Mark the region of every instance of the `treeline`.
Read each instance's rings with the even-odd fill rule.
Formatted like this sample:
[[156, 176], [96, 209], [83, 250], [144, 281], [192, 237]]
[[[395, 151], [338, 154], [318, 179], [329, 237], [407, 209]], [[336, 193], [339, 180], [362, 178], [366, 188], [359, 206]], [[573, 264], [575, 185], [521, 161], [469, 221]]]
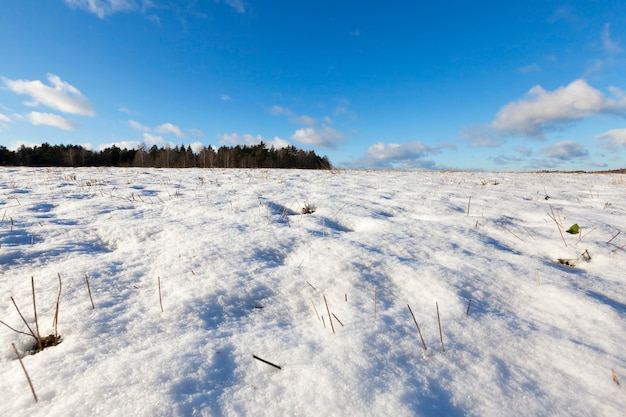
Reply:
[[212, 146], [204, 147], [198, 154], [192, 151], [191, 146], [161, 147], [154, 145], [148, 149], [144, 146], [137, 149], [122, 149], [114, 145], [100, 151], [92, 151], [79, 145], [52, 145], [45, 143], [39, 146], [30, 147], [23, 145], [16, 151], [9, 150], [4, 146], [0, 146], [0, 165], [11, 166], [49, 166], [70, 167], [93, 166], [135, 167], [184, 168], [192, 167], [209, 168], [288, 168], [311, 169], [331, 169], [331, 164], [326, 156], [320, 157], [313, 151], [304, 151], [293, 146], [277, 149], [273, 147], [269, 148], [262, 142], [257, 145], [237, 145], [233, 147], [222, 146], [215, 150]]

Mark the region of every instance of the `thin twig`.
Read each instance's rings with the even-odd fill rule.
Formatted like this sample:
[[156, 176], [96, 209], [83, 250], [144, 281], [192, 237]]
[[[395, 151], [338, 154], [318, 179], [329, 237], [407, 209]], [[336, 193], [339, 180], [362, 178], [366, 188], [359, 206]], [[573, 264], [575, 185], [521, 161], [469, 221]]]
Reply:
[[30, 335], [37, 340], [39, 339], [37, 337], [30, 327], [18, 307], [13, 297], [11, 297], [11, 299], [19, 315], [27, 327], [30, 332]]
[[253, 358], [271, 366], [272, 366], [280, 370], [282, 369], [282, 367], [273, 363], [270, 362], [257, 356], [253, 354]]
[[319, 321], [322, 321], [319, 315], [315, 305], [313, 299], [311, 299], [311, 303], [313, 307], [317, 317]]
[[591, 229], [586, 233], [583, 236], [582, 229], [581, 227], [580, 229], [579, 238], [577, 243], [579, 243], [582, 239], [590, 234], [597, 229], [597, 226]]
[[87, 287], [90, 300], [92, 307], [92, 309], [95, 309], [95, 306], [93, 301], [91, 292], [88, 277], [86, 273], [85, 274], [85, 279]]
[[436, 301], [437, 315], [439, 327], [440, 337], [442, 349], [442, 352], [445, 352], [444, 342], [443, 341], [441, 324], [439, 311], [438, 304]]
[[522, 239], [510, 230], [507, 228], [503, 226], [503, 227], [506, 231], [510, 233], [518, 239], [523, 242], [525, 241]]
[[29, 376], [24, 366], [20, 356], [13, 342], [11, 345], [16, 357], [18, 360], [23, 371], [25, 375], [31, 391], [33, 396], [35, 400], [35, 402], [39, 402], [36, 394]]
[[[564, 243], [565, 247], [567, 247], [567, 244], [565, 240], [559, 224], [554, 215], [551, 216], [548, 212], [548, 215], [555, 223]], [[552, 206], [550, 205], [551, 210], [552, 210]], [[557, 212], [558, 214], [558, 211]]]
[[162, 312], [164, 312], [162, 302], [161, 292], [160, 275], [158, 278], [158, 290], [160, 306]]
[[377, 299], [377, 288], [375, 288], [374, 295], [374, 316], [375, 320], [377, 316], [377, 307], [376, 303]]
[[53, 321], [53, 325], [55, 333], [55, 345], [58, 337], [58, 330], [57, 332], [58, 325], [58, 321], [59, 307], [61, 292], [62, 287], [62, 283], [60, 273], [57, 273], [59, 282], [59, 290], [56, 303], [55, 313]]
[[36, 308], [35, 293], [34, 281], [34, 277], [31, 277], [32, 296], [33, 300], [34, 316], [37, 335], [37, 339], [39, 351], [43, 350], [41, 338], [39, 330], [37, 312]]
[[421, 331], [415, 317], [409, 304], [407, 304], [407, 306], [410, 312], [415, 324], [422, 343], [425, 350], [427, 350], [427, 348], [423, 338], [422, 335]]
[[471, 199], [471, 195], [468, 200], [467, 211], [467, 216], [469, 216], [470, 211]]
[[526, 227], [522, 226], [524, 229], [529, 235], [532, 239], [536, 241], [536, 239], [534, 237]]
[[332, 313], [332, 315], [342, 327], [344, 327], [343, 323], [340, 321], [334, 313]]
[[305, 282], [315, 290], [317, 290], [316, 287], [315, 287], [308, 281]]
[[329, 320], [333, 334], [335, 334], [334, 324], [333, 326], [333, 324], [331, 314], [328, 305], [325, 295], [323, 295], [323, 297], [326, 307], [329, 318]]
[[1, 324], [5, 326], [11, 330], [17, 333], [29, 336], [32, 336], [32, 334], [20, 331], [16, 329], [15, 329], [6, 323], [0, 320], [0, 324]]
[[606, 242], [607, 244], [614, 240], [621, 232], [622, 231], [618, 231], [610, 240]]
[[625, 246], [626, 248], [626, 244], [623, 245], [612, 250], [612, 252], [617, 252], [619, 250], [624, 248]]
[[472, 302], [471, 298], [468, 303], [468, 306], [466, 312], [466, 316], [470, 315], [469, 314], [470, 307]]

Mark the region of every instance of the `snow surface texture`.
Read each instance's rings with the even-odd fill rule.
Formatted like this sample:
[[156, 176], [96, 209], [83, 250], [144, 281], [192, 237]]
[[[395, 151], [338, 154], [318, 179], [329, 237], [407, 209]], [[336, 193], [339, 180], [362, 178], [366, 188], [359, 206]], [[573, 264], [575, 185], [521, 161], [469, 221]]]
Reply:
[[[58, 289], [57, 272], [63, 279], [57, 326], [63, 343], [22, 359], [40, 402], [35, 402], [10, 342], [24, 355], [35, 339], [0, 326], [0, 414], [8, 416], [493, 416], [619, 416], [626, 408], [626, 175], [408, 172], [238, 170], [66, 169], [0, 169], [0, 320], [28, 333], [9, 297], [13, 297], [31, 327], [35, 329], [31, 285], [34, 276], [39, 327], [42, 335], [51, 334]], [[578, 236], [564, 233], [575, 222], [581, 227]], [[423, 345], [407, 304], [411, 306], [427, 349]], [[89, 301], [85, 273], [89, 279], [95, 310]], [[312, 214], [301, 214], [305, 205], [316, 207]], [[255, 359], [253, 355], [283, 368], [277, 368]]]

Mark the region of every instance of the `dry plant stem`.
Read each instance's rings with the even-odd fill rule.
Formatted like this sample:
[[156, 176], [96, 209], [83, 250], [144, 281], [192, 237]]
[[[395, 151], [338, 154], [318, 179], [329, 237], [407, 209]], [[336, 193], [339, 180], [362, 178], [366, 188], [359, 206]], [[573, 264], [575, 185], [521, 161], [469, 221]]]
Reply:
[[321, 318], [324, 328], [326, 328], [325, 319], [324, 321], [324, 316], [321, 317]]
[[6, 323], [0, 320], [0, 324], [1, 324], [5, 326], [11, 330], [17, 333], [29, 336], [32, 336], [32, 334], [20, 331], [16, 329], [15, 329]]
[[323, 297], [326, 307], [329, 319], [329, 320], [333, 334], [335, 334], [334, 324], [333, 326], [333, 324], [331, 314], [328, 305], [325, 295], [323, 295]]
[[282, 367], [270, 362], [259, 357], [255, 355], [252, 355], [254, 359], [258, 360], [264, 363], [274, 367], [280, 370], [282, 369]]
[[315, 290], [317, 290], [316, 287], [315, 287], [308, 281], [305, 282]]
[[471, 195], [468, 200], [467, 211], [467, 216], [469, 216], [470, 211], [471, 199]]
[[37, 337], [28, 324], [28, 323], [23, 316], [16, 303], [13, 297], [11, 297], [11, 299], [19, 315], [25, 324], [29, 331], [31, 336], [37, 340], [39, 339]]
[[[553, 221], [554, 221], [557, 228], [562, 238], [565, 247], [567, 247], [567, 244], [565, 240], [562, 232], [559, 223], [553, 215], [548, 214]], [[552, 211], [552, 206], [550, 206], [550, 207]]]
[[419, 336], [425, 350], [427, 350], [427, 348], [424, 340], [422, 336], [422, 334], [415, 317], [409, 304], [407, 304], [407, 306], [410, 312], [415, 324], [418, 331]]
[[440, 320], [440, 316], [439, 312], [438, 303], [436, 303], [437, 313], [438, 322], [439, 328], [440, 337], [442, 349], [442, 352], [445, 352], [445, 349], [443, 340], [441, 324]]
[[606, 242], [607, 244], [614, 240], [621, 232], [622, 231], [618, 231], [610, 240]]
[[614, 382], [619, 386], [620, 386], [620, 383], [616, 374], [613, 368], [611, 368], [612, 376]]
[[375, 289], [374, 294], [374, 319], [376, 319], [377, 315], [377, 307], [376, 303], [377, 299], [377, 289]]
[[536, 239], [534, 237], [527, 228], [522, 226], [524, 229], [532, 239], [536, 241]]
[[39, 330], [37, 312], [36, 308], [35, 293], [34, 281], [34, 277], [31, 277], [32, 296], [33, 300], [34, 316], [37, 335], [37, 339], [39, 351], [43, 350], [41, 338]]
[[14, 344], [15, 343], [11, 343], [12, 348], [16, 357], [17, 358], [24, 373], [35, 401], [36, 402], [38, 402], [38, 399], [31, 381], [29, 376], [24, 366], [20, 356]]
[[537, 285], [540, 286], [541, 284], [540, 276], [539, 273], [538, 269], [536, 269]]
[[524, 242], [524, 240], [522, 239], [510, 230], [505, 227], [503, 227], [506, 231], [510, 233], [515, 237], [521, 241]]
[[588, 232], [583, 235], [582, 230], [582, 228], [580, 228], [579, 238], [577, 242], [578, 243], [585, 237], [587, 236], [597, 229], [597, 227], [593, 227], [593, 228], [588, 231]]
[[161, 312], [164, 312], [162, 303], [161, 290], [160, 279], [160, 275], [158, 278], [158, 288], [159, 300], [160, 304]]
[[625, 246], [626, 248], [626, 244], [623, 245], [612, 250], [612, 252], [617, 252], [619, 250], [624, 248]]
[[91, 294], [89, 282], [87, 274], [85, 272], [85, 279], [88, 291], [88, 293], [92, 307], [92, 309], [95, 309], [95, 306], [92, 298], [92, 294]]
[[313, 307], [317, 317], [319, 321], [322, 321], [319, 315], [315, 305], [313, 299], [311, 299], [311, 303]]
[[469, 314], [469, 312], [472, 300], [470, 299], [468, 303], [468, 306], [466, 312], [466, 316], [470, 315]]
[[56, 303], [55, 313], [53, 321], [53, 325], [55, 333], [55, 338], [54, 343], [56, 346], [58, 335], [58, 319], [59, 307], [61, 292], [62, 287], [62, 283], [60, 273], [57, 273], [58, 278], [59, 282], [59, 290]]
[[340, 321], [334, 313], [332, 313], [332, 315], [342, 327], [344, 327], [343, 323]]

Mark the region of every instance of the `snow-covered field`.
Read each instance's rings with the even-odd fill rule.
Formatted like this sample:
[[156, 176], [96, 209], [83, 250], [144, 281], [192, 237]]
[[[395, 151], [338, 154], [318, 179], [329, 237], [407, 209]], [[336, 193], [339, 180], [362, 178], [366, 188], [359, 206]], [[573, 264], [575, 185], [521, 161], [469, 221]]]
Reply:
[[[39, 400], [36, 404], [10, 342], [23, 354], [36, 340], [0, 324], [0, 416], [619, 416], [626, 407], [626, 176], [578, 174], [237, 170], [77, 169], [0, 168], [0, 321], [29, 334], [12, 302], [12, 297], [35, 333], [31, 280], [33, 276], [40, 335], [52, 334], [60, 274], [62, 287], [57, 324], [63, 342], [22, 359]], [[88, 278], [95, 308], [91, 309], [85, 274]], [[305, 205], [317, 208], [313, 214], [300, 214]], [[565, 233], [575, 223], [580, 226], [580, 234]], [[423, 344], [407, 304], [411, 307], [424, 340]]]

